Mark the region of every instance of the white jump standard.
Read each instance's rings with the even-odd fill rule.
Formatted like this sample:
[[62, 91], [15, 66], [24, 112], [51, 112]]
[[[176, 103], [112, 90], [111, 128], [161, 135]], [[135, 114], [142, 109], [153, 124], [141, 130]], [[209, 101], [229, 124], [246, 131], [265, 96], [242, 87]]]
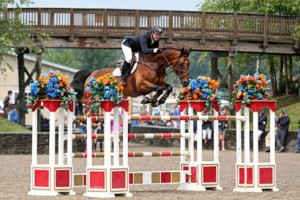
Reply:
[[[32, 127], [32, 154], [31, 177], [31, 189], [28, 193], [28, 195], [45, 196], [56, 196], [62, 193], [64, 194], [75, 195], [75, 192], [73, 192], [73, 180], [72, 151], [72, 118], [73, 104], [70, 104], [68, 110], [68, 155], [66, 165], [64, 162], [64, 112], [63, 108], [60, 108], [60, 100], [40, 100], [36, 105], [33, 110]], [[49, 124], [50, 128], [49, 135], [49, 164], [38, 164], [37, 161], [37, 109], [40, 107], [46, 107], [50, 112], [50, 120]], [[59, 123], [58, 140], [58, 163], [55, 163], [55, 113], [58, 109], [59, 115], [58, 119]]]

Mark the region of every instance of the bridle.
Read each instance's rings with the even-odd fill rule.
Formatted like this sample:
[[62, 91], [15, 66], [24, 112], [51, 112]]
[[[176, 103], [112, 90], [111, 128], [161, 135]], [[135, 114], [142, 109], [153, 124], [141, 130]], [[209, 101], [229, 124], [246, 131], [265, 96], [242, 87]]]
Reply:
[[[184, 57], [188, 57], [187, 55], [181, 56], [181, 54], [179, 55], [173, 65], [169, 62], [164, 53], [164, 50], [162, 53], [164, 58], [166, 61], [168, 65], [167, 69], [169, 67], [171, 67], [172, 70], [168, 73], [167, 72], [166, 76], [173, 72], [174, 72], [179, 79], [182, 80], [184, 76], [189, 75], [189, 72], [186, 72], [182, 70], [181, 69], [183, 65], [182, 63], [179, 63], [179, 58]], [[175, 64], [178, 65], [180, 65], [179, 69], [180, 67], [180, 69], [176, 71], [180, 72], [180, 76], [177, 72], [176, 74], [174, 68]]]
[[[166, 56], [165, 55], [163, 50], [162, 52], [161, 52], [164, 58], [167, 63], [168, 66], [165, 68], [171, 67], [172, 70], [170, 72], [166, 73], [165, 79], [170, 73], [174, 72], [178, 78], [181, 80], [182, 80], [184, 76], [189, 75], [189, 72], [186, 72], [180, 69], [176, 71], [180, 72], [180, 75], [176, 73], [175, 73], [174, 68], [175, 64], [177, 65], [183, 66], [182, 65], [184, 64], [179, 63], [179, 58], [184, 57], [188, 57], [187, 55], [181, 56], [181, 54], [177, 57], [175, 62], [174, 63], [174, 64], [170, 63]], [[142, 60], [137, 63], [139, 63], [144, 65], [150, 69], [154, 71], [158, 74], [159, 77], [161, 75], [160, 71], [155, 69], [150, 65], [148, 63], [144, 62]]]

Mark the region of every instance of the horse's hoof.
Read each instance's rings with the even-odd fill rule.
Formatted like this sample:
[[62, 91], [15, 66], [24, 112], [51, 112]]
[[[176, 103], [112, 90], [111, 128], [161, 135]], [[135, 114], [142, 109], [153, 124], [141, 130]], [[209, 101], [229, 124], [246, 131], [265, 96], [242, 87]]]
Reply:
[[159, 104], [156, 100], [156, 102], [152, 102], [151, 105], [152, 107], [156, 107], [160, 105]]
[[164, 104], [166, 100], [164, 99], [160, 99], [158, 104], [161, 105], [159, 104]]

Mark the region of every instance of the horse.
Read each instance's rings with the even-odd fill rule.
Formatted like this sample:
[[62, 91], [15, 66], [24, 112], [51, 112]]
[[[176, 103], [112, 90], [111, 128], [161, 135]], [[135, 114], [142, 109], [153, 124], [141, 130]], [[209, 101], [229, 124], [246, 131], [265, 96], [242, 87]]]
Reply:
[[[189, 70], [190, 62], [188, 57], [191, 50], [169, 48], [160, 49], [160, 53], [152, 54], [140, 54], [139, 57], [138, 65], [135, 72], [128, 77], [123, 91], [124, 97], [137, 97], [142, 95], [146, 95], [156, 90], [156, 92], [151, 99], [145, 96], [141, 103], [144, 104], [150, 103], [154, 108], [164, 103], [174, 88], [169, 84], [164, 81], [167, 74], [166, 68], [170, 67], [175, 74], [179, 77], [181, 83], [185, 88], [189, 83]], [[86, 69], [76, 72], [73, 78], [71, 85], [76, 93], [76, 97], [78, 101], [78, 107], [80, 112], [82, 112], [82, 104], [88, 99], [85, 99], [85, 88], [90, 78], [93, 77], [97, 78], [105, 74], [112, 74], [115, 68], [101, 68], [103, 69], [96, 70]]]

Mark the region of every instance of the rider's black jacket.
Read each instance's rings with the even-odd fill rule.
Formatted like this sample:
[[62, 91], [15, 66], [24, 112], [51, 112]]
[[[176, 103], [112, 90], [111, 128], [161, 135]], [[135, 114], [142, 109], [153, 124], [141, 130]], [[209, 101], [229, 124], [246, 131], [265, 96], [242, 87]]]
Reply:
[[158, 48], [159, 46], [159, 41], [153, 41], [151, 38], [151, 32], [147, 32], [147, 33], [134, 36], [126, 36], [124, 39], [123, 44], [131, 48], [132, 50], [132, 52], [140, 52], [145, 54], [149, 54], [154, 53], [154, 48]]

